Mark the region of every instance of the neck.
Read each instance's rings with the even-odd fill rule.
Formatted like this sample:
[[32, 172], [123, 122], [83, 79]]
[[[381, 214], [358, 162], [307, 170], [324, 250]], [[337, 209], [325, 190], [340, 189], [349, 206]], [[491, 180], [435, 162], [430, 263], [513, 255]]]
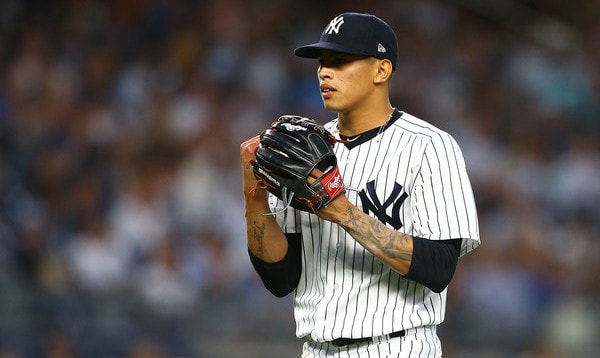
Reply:
[[379, 106], [376, 108], [371, 107], [361, 111], [356, 111], [338, 112], [338, 126], [341, 134], [348, 136], [351, 136], [363, 133], [374, 128], [381, 127], [390, 117], [394, 109], [389, 103], [385, 106]]

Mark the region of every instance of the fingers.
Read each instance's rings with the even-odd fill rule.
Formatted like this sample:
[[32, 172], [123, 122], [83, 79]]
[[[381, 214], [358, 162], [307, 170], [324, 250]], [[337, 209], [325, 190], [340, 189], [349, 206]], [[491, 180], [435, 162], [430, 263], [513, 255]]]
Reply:
[[241, 154], [248, 153], [254, 153], [258, 147], [260, 143], [260, 136], [256, 136], [247, 140], [240, 145], [240, 150]]
[[307, 179], [307, 181], [309, 185], [313, 183], [319, 179], [323, 174], [324, 173], [320, 170], [316, 168], [312, 170], [312, 171]]
[[257, 181], [253, 173], [252, 164], [255, 160], [256, 156], [256, 151], [259, 145], [260, 141], [259, 135], [251, 138], [244, 142], [240, 146], [240, 157], [242, 170], [243, 188], [245, 194], [247, 195], [252, 192], [253, 189], [256, 185]]
[[256, 136], [244, 142], [240, 146], [240, 156], [243, 168], [248, 162], [254, 161], [256, 155], [256, 150], [258, 149], [260, 142], [260, 136]]

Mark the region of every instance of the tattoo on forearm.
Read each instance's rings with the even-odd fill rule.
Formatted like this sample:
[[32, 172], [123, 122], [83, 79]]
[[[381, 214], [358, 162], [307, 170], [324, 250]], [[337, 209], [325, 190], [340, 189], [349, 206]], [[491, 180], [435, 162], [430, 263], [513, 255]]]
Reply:
[[252, 239], [257, 243], [255, 255], [260, 258], [262, 258], [264, 254], [264, 248], [263, 243], [265, 232], [265, 225], [264, 223], [260, 223], [255, 221], [253, 224], [252, 229]]
[[349, 207], [347, 211], [348, 217], [348, 219], [341, 223], [342, 226], [348, 228], [346, 229], [351, 229], [362, 226], [361, 225], [361, 216], [355, 214], [354, 210], [353, 209]]
[[383, 223], [378, 220], [367, 215], [357, 214], [355, 210], [349, 207], [347, 218], [339, 224], [351, 235], [371, 252], [377, 255], [378, 253], [390, 259], [410, 262], [412, 258], [412, 246], [410, 242], [410, 236], [387, 228]]

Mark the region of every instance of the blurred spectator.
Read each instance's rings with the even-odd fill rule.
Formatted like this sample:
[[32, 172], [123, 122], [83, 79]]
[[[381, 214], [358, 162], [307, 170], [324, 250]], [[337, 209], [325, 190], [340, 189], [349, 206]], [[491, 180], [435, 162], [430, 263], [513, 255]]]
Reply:
[[161, 345], [154, 342], [146, 341], [142, 341], [140, 342], [136, 342], [130, 347], [128, 357], [131, 358], [167, 358], [168, 356], [165, 351]]
[[83, 289], [102, 294], [112, 291], [122, 291], [128, 283], [127, 277], [129, 270], [127, 258], [117, 245], [118, 243], [110, 234], [109, 228], [101, 216], [90, 215], [85, 217], [82, 226], [82, 231], [71, 240], [67, 246], [66, 256], [71, 271], [77, 284]]
[[140, 271], [136, 273], [135, 290], [148, 311], [155, 315], [169, 317], [183, 317], [193, 306], [197, 297], [197, 287], [190, 281], [186, 279], [182, 266], [179, 249], [176, 243], [172, 238], [168, 237], [165, 241], [154, 248], [152, 254], [148, 263], [138, 270]]
[[61, 332], [50, 332], [45, 338], [43, 344], [43, 356], [49, 358], [73, 358], [77, 356], [74, 345], [71, 338], [67, 335]]
[[183, 270], [188, 278], [197, 285], [197, 287], [203, 291], [205, 295], [214, 299], [220, 297], [224, 298], [232, 295], [236, 280], [234, 269], [233, 257], [228, 254], [228, 247], [229, 243], [224, 240], [224, 233], [219, 231], [215, 228], [204, 228], [195, 235], [191, 243], [184, 245], [184, 251], [182, 259]]
[[168, 178], [165, 173], [168, 163], [161, 160], [162, 154], [158, 152], [160, 146], [155, 143], [150, 143], [147, 148], [142, 148], [139, 152], [134, 154], [133, 168], [128, 172], [128, 176], [123, 179], [123, 185], [109, 213], [109, 228], [116, 239], [119, 251], [134, 263], [139, 260], [143, 260], [151, 255], [151, 252], [163, 242], [173, 230], [173, 222], [169, 212], [166, 188]]

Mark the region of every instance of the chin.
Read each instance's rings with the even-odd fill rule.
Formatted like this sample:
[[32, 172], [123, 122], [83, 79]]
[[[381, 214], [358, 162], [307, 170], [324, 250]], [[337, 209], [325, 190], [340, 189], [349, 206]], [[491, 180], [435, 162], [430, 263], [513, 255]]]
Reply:
[[340, 106], [337, 106], [329, 102], [325, 101], [323, 102], [325, 110], [326, 110], [330, 112], [339, 112], [343, 109], [340, 108]]

